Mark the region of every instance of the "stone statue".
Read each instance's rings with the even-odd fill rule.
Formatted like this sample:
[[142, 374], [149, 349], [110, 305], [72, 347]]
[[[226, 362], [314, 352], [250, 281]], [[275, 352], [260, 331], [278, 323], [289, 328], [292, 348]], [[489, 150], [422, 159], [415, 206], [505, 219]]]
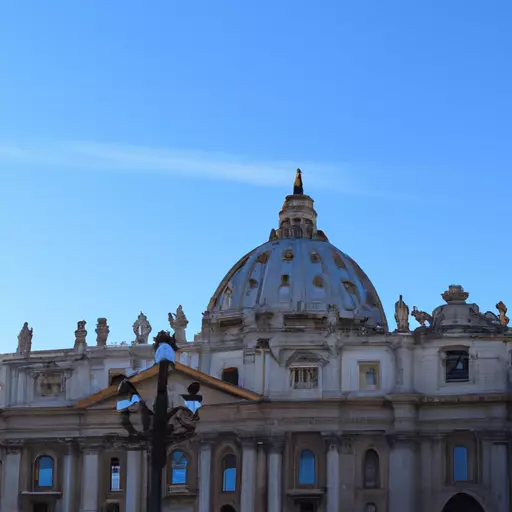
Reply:
[[423, 311], [418, 310], [415, 305], [411, 314], [423, 328], [425, 326], [425, 322], [428, 321], [431, 326], [432, 324], [432, 316], [429, 314]]
[[509, 323], [510, 319], [506, 315], [506, 314], [508, 310], [505, 304], [501, 301], [495, 305], [499, 312], [499, 317], [501, 325], [507, 327]]
[[398, 300], [395, 304], [395, 318], [397, 326], [397, 332], [409, 332], [410, 328], [409, 327], [409, 308], [403, 300], [402, 295], [400, 295]]
[[136, 320], [133, 325], [133, 331], [136, 337], [135, 344], [148, 344], [149, 336], [152, 330], [152, 327], [148, 320], [146, 316], [141, 312]]
[[329, 334], [336, 332], [338, 325], [340, 315], [339, 314], [339, 310], [336, 304], [333, 304], [328, 305], [327, 320], [327, 329]]
[[82, 320], [77, 322], [77, 329], [75, 332], [75, 340], [74, 349], [83, 349], [87, 346], [86, 341], [87, 332], [85, 328], [86, 324], [86, 321]]
[[25, 322], [22, 329], [18, 335], [18, 344], [17, 353], [27, 355], [30, 353], [31, 349], [33, 333], [33, 329], [28, 327], [28, 322]]
[[107, 324], [107, 318], [97, 318], [97, 326], [95, 331], [97, 335], [97, 346], [106, 346], [109, 333], [109, 327]]
[[179, 305], [175, 314], [169, 313], [168, 318], [171, 327], [175, 333], [175, 338], [177, 343], [186, 343], [186, 329], [189, 323], [188, 319], [184, 313], [181, 305]]

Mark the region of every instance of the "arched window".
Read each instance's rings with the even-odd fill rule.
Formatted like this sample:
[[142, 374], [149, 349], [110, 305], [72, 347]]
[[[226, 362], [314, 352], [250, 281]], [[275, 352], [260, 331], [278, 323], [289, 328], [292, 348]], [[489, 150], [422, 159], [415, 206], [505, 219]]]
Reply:
[[187, 477], [188, 459], [185, 453], [181, 451], [174, 451], [171, 456], [171, 485], [187, 485]]
[[309, 450], [305, 450], [301, 452], [299, 460], [299, 473], [298, 475], [299, 485], [316, 485], [316, 459], [315, 454]]
[[469, 480], [468, 457], [468, 449], [464, 446], [455, 446], [453, 449], [453, 480], [456, 482], [467, 481]]
[[222, 371], [222, 380], [230, 384], [237, 386], [239, 385], [239, 374], [238, 369], [233, 367], [234, 368], [227, 368]]
[[235, 509], [230, 505], [225, 505], [221, 507], [221, 512], [235, 512]]
[[377, 507], [375, 503], [367, 503], [365, 506], [364, 512], [377, 512]]
[[222, 460], [222, 473], [223, 477], [222, 486], [222, 492], [236, 492], [237, 482], [237, 460], [234, 454], [230, 454], [225, 456]]
[[371, 449], [366, 452], [364, 462], [363, 474], [364, 488], [371, 489], [380, 488], [380, 464], [379, 457], [376, 451]]
[[44, 488], [53, 488], [54, 482], [54, 462], [52, 457], [48, 456], [41, 456], [36, 459], [35, 464], [34, 481], [35, 487], [39, 489]]

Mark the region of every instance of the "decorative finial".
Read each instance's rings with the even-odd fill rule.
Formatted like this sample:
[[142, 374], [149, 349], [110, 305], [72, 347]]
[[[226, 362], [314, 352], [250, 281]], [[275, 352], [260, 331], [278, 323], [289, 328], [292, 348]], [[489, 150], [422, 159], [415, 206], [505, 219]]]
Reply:
[[296, 195], [302, 195], [304, 194], [302, 178], [301, 174], [302, 174], [301, 170], [297, 168], [296, 176], [294, 184], [294, 190], [293, 194]]
[[106, 346], [108, 337], [110, 331], [107, 322], [107, 318], [97, 318], [97, 326], [95, 331], [97, 335], [97, 346]]
[[149, 336], [152, 330], [152, 327], [148, 320], [146, 316], [142, 311], [133, 325], [133, 331], [136, 337], [134, 344], [148, 344]]
[[447, 304], [461, 304], [466, 303], [467, 298], [469, 297], [469, 293], [465, 291], [461, 285], [452, 285], [440, 296], [445, 300]]
[[177, 343], [182, 343], [186, 342], [186, 329], [189, 322], [184, 313], [181, 305], [179, 305], [175, 314], [169, 313], [168, 317], [171, 328], [174, 330]]
[[77, 322], [77, 328], [75, 332], [75, 340], [74, 349], [78, 351], [83, 353], [87, 345], [86, 340], [87, 332], [86, 327], [86, 320], [82, 320]]

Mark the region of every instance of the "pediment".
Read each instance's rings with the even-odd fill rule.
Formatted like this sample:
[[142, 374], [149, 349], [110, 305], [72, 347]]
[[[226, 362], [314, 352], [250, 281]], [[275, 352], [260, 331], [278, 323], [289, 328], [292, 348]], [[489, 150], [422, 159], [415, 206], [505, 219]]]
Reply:
[[[174, 368], [169, 369], [168, 386], [169, 404], [182, 405], [182, 400], [180, 395], [186, 393], [189, 386], [195, 382], [199, 382], [201, 386], [200, 393], [203, 397], [203, 406], [230, 404], [242, 401], [261, 401], [260, 395], [217, 379], [177, 362]], [[137, 374], [129, 379], [135, 386], [140, 395], [150, 407], [152, 407], [157, 388], [158, 366], [154, 366]], [[79, 401], [75, 405], [75, 409], [115, 409], [118, 399], [117, 386], [113, 385]]]

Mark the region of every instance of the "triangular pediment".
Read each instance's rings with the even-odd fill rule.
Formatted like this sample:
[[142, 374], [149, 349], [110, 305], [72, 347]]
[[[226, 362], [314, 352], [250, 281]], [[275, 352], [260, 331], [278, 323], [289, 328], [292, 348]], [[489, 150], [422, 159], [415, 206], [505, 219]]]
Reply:
[[[185, 365], [178, 363], [169, 369], [168, 388], [169, 400], [177, 405], [180, 400], [180, 395], [186, 393], [189, 385], [197, 381], [201, 385], [200, 393], [203, 397], [203, 405], [219, 405], [244, 401], [258, 402], [262, 399], [260, 395], [217, 379]], [[155, 365], [129, 378], [141, 396], [151, 406], [156, 395], [158, 374], [158, 366]], [[75, 409], [114, 409], [118, 400], [117, 385], [113, 385], [79, 401], [74, 405]]]

